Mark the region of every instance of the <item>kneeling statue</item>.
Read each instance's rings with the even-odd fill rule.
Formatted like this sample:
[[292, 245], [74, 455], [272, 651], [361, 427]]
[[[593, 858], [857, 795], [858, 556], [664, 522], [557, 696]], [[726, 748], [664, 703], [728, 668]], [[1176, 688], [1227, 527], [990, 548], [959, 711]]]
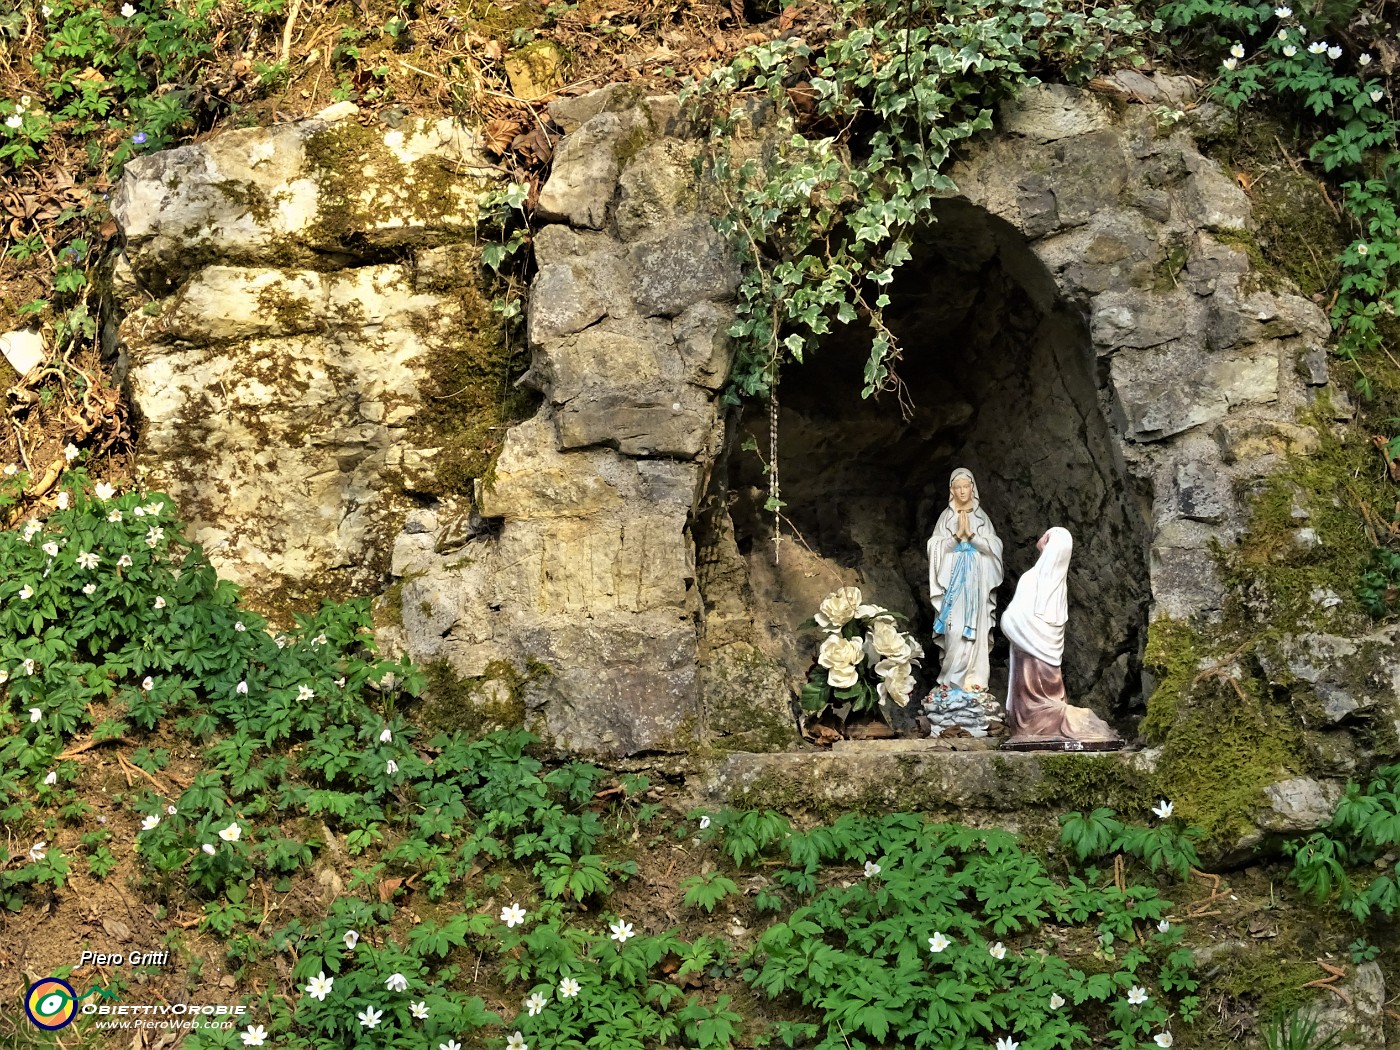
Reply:
[[1124, 744], [1110, 726], [1090, 710], [1068, 705], [1061, 667], [1067, 618], [1067, 575], [1073, 544], [1071, 535], [1065, 528], [1051, 527], [1040, 539], [1036, 548], [1042, 553], [1034, 566], [1020, 578], [1013, 599], [1002, 617], [1001, 630], [1011, 643], [1007, 713], [1010, 736], [1005, 746], [1024, 749], [1082, 750], [1112, 750]]

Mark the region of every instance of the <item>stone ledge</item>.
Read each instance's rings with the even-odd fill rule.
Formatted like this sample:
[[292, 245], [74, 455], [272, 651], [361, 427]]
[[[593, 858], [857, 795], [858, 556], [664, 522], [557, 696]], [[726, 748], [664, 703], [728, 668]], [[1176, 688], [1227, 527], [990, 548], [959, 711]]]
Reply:
[[1111, 768], [1089, 770], [1096, 780], [1119, 783], [1123, 789], [1147, 791], [1155, 765], [1152, 752], [1077, 753], [985, 751], [951, 751], [935, 740], [844, 742], [840, 752], [733, 753], [725, 758], [706, 779], [702, 790], [713, 802], [748, 807], [852, 808], [881, 807], [905, 810], [941, 810], [1003, 812], [1030, 806], [1059, 804], [1062, 793], [1054, 782], [1067, 763], [1093, 763]]

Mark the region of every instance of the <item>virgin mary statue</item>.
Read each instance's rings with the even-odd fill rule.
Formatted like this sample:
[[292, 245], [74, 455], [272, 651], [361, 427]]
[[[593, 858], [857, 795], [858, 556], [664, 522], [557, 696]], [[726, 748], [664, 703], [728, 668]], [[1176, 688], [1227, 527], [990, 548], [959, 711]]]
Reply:
[[1019, 579], [1015, 595], [1003, 615], [1001, 628], [1011, 645], [1010, 679], [1007, 702], [1007, 719], [1011, 734], [1007, 742], [1009, 746], [1056, 747], [1071, 742], [1118, 748], [1123, 743], [1111, 727], [1090, 710], [1069, 705], [1061, 670], [1067, 617], [1067, 574], [1073, 545], [1071, 535], [1065, 528], [1051, 527], [1037, 544], [1041, 553], [1035, 565]]
[[943, 654], [937, 683], [950, 688], [971, 692], [986, 692], [990, 677], [989, 658], [995, 607], [995, 589], [1003, 579], [1002, 544], [981, 506], [975, 479], [969, 469], [957, 468], [950, 477], [949, 504], [939, 518], [928, 543], [930, 596], [937, 613], [933, 634]]

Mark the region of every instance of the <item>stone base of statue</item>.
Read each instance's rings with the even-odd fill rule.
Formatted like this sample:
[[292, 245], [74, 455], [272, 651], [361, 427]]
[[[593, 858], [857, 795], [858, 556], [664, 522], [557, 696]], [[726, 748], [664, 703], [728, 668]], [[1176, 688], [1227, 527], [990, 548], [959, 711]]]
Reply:
[[1004, 731], [1002, 706], [991, 692], [983, 690], [970, 691], [941, 684], [935, 686], [923, 703], [923, 711], [930, 725], [930, 737], [939, 737], [946, 733], [963, 734], [978, 738], [998, 735]]
[[1126, 745], [1122, 739], [1092, 740], [1084, 741], [1065, 738], [1021, 738], [1002, 741], [1000, 745], [1002, 750], [1023, 751], [1081, 752], [1103, 752], [1120, 750]]

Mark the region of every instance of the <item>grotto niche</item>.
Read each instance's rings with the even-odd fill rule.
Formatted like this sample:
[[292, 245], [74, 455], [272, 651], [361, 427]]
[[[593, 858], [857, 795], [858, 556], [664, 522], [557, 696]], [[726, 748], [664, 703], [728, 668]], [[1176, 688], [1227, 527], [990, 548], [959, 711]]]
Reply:
[[[736, 567], [706, 553], [705, 535], [732, 528], [732, 549], [745, 563], [753, 626], [795, 681], [805, 678], [812, 654], [799, 627], [829, 590], [854, 582], [869, 600], [903, 613], [926, 650], [912, 712], [938, 672], [925, 543], [948, 498], [949, 473], [961, 465], [974, 471], [985, 508], [1004, 543], [1005, 579], [997, 594], [998, 613], [1005, 608], [1015, 582], [1036, 558], [1035, 541], [1052, 525], [1066, 526], [1076, 540], [1064, 672], [1071, 699], [1121, 723], [1139, 699], [1149, 593], [1148, 561], [1150, 493], [1139, 491], [1125, 469], [1111, 422], [1107, 369], [1096, 360], [1083, 310], [1061, 298], [1049, 275], [1016, 229], [974, 204], [946, 200], [891, 287], [886, 319], [904, 349], [898, 368], [911, 408], [903, 413], [893, 393], [865, 401], [858, 395], [870, 337], [860, 325], [834, 334], [802, 364], [785, 368], [779, 386], [778, 461], [786, 525], [776, 567], [773, 563], [773, 515], [763, 510], [768, 488], [762, 459], [743, 445], [769, 450], [769, 405], [753, 401], [734, 412], [700, 532], [699, 582], [708, 613], [722, 612]], [[997, 625], [992, 654], [992, 689], [1005, 701], [1008, 646]]]

